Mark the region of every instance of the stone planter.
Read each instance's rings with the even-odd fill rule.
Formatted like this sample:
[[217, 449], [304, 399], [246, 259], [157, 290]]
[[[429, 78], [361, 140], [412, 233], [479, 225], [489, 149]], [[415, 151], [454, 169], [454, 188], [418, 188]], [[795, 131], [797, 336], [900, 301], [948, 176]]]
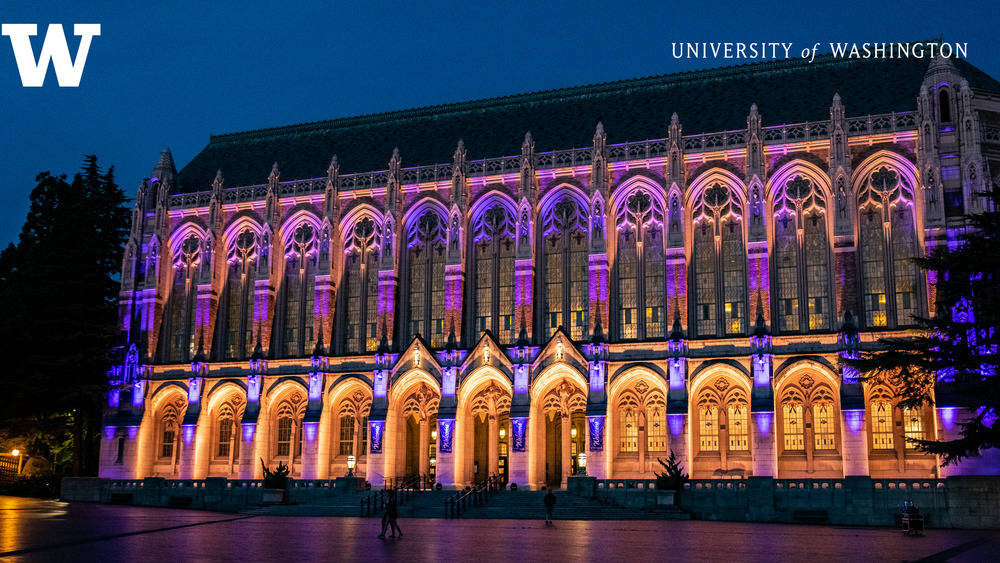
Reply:
[[659, 506], [671, 506], [675, 504], [676, 491], [672, 490], [656, 490], [656, 504]]
[[285, 489], [262, 489], [262, 502], [268, 504], [282, 503], [285, 501], [286, 493]]

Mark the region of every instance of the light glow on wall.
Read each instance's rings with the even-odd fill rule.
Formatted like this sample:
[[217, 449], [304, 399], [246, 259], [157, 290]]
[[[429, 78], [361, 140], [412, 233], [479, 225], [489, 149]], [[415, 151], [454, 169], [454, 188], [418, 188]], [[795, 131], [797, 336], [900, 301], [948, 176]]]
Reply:
[[306, 441], [310, 444], [314, 443], [317, 435], [319, 423], [314, 421], [308, 422], [303, 422], [303, 431]]
[[774, 413], [769, 411], [761, 411], [754, 413], [754, 416], [758, 431], [762, 436], [766, 436], [770, 435], [773, 421]]
[[256, 423], [242, 423], [242, 429], [244, 442], [249, 443], [253, 441], [255, 430]]
[[129, 440], [134, 440], [137, 436], [139, 430], [139, 426], [134, 425], [126, 426], [127, 435]]
[[528, 392], [528, 364], [518, 364], [515, 368], [514, 390], [515, 394], [524, 394]]
[[144, 397], [145, 381], [141, 380], [137, 380], [133, 383], [132, 390], [132, 406], [137, 408], [143, 406]]
[[320, 400], [322, 396], [322, 374], [318, 373], [312, 373], [309, 377], [309, 385], [308, 394], [309, 400]]
[[685, 417], [686, 415], [681, 413], [667, 414], [668, 426], [672, 436], [680, 436], [684, 433]]
[[669, 361], [669, 384], [671, 390], [681, 390], [685, 389], [685, 376], [684, 372], [685, 362], [685, 358], [671, 358]]
[[196, 426], [195, 424], [186, 424], [182, 426], [182, 433], [185, 446], [186, 445], [191, 445], [193, 442], [195, 434]]
[[111, 389], [108, 394], [108, 403], [109, 407], [118, 408], [120, 403], [120, 389]]
[[251, 403], [259, 402], [260, 392], [260, 376], [252, 374], [247, 377], [247, 401]]
[[114, 437], [116, 430], [116, 426], [105, 426], [104, 431], [106, 441], [111, 441]]
[[940, 419], [945, 430], [952, 430], [955, 426], [955, 422], [958, 410], [958, 407], [942, 407], [938, 409], [940, 415]]
[[857, 435], [862, 430], [864, 419], [864, 409], [843, 409], [846, 425], [851, 434]]

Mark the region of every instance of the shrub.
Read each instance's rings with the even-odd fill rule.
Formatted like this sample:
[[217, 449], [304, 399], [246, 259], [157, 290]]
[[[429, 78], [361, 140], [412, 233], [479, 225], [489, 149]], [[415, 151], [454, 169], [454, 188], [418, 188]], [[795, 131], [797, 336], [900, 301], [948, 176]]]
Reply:
[[656, 473], [656, 488], [662, 490], [669, 490], [680, 491], [689, 479], [688, 475], [684, 473], [676, 456], [672, 449], [669, 457], [666, 461], [660, 458], [657, 459], [658, 463], [666, 470], [662, 473]]
[[290, 472], [288, 466], [280, 462], [276, 469], [270, 471], [261, 458], [261, 463], [263, 470], [263, 480], [265, 488], [278, 489], [287, 489], [289, 479], [288, 477]]

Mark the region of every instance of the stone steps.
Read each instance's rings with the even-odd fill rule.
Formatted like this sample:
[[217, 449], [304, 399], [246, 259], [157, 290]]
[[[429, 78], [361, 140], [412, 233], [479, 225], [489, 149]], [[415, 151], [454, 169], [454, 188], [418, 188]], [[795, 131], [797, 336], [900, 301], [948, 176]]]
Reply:
[[[565, 520], [636, 520], [659, 519], [690, 519], [690, 515], [675, 507], [666, 507], [655, 510], [634, 509], [605, 504], [598, 501], [560, 491], [554, 493], [557, 499], [554, 511], [554, 519]], [[545, 518], [545, 510], [543, 500], [545, 493], [541, 491], [506, 491], [497, 494], [484, 505], [468, 509], [461, 517], [473, 519], [523, 519], [540, 520]]]

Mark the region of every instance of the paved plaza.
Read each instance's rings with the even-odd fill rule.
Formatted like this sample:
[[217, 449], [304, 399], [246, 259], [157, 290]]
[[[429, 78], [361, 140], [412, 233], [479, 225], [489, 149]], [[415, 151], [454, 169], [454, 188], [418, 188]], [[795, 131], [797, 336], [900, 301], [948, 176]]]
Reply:
[[[400, 522], [405, 538], [377, 540], [378, 519], [254, 516], [167, 509], [68, 503], [0, 496], [0, 559], [25, 561], [182, 562], [199, 561], [477, 561], [656, 561], [675, 560], [726, 561], [990, 561], [1000, 550], [1000, 531], [930, 530], [925, 538], [908, 538], [891, 529], [756, 524], [695, 521], [559, 521], [550, 529], [542, 521], [404, 519]], [[572, 518], [571, 514], [557, 514], [558, 518]]]

